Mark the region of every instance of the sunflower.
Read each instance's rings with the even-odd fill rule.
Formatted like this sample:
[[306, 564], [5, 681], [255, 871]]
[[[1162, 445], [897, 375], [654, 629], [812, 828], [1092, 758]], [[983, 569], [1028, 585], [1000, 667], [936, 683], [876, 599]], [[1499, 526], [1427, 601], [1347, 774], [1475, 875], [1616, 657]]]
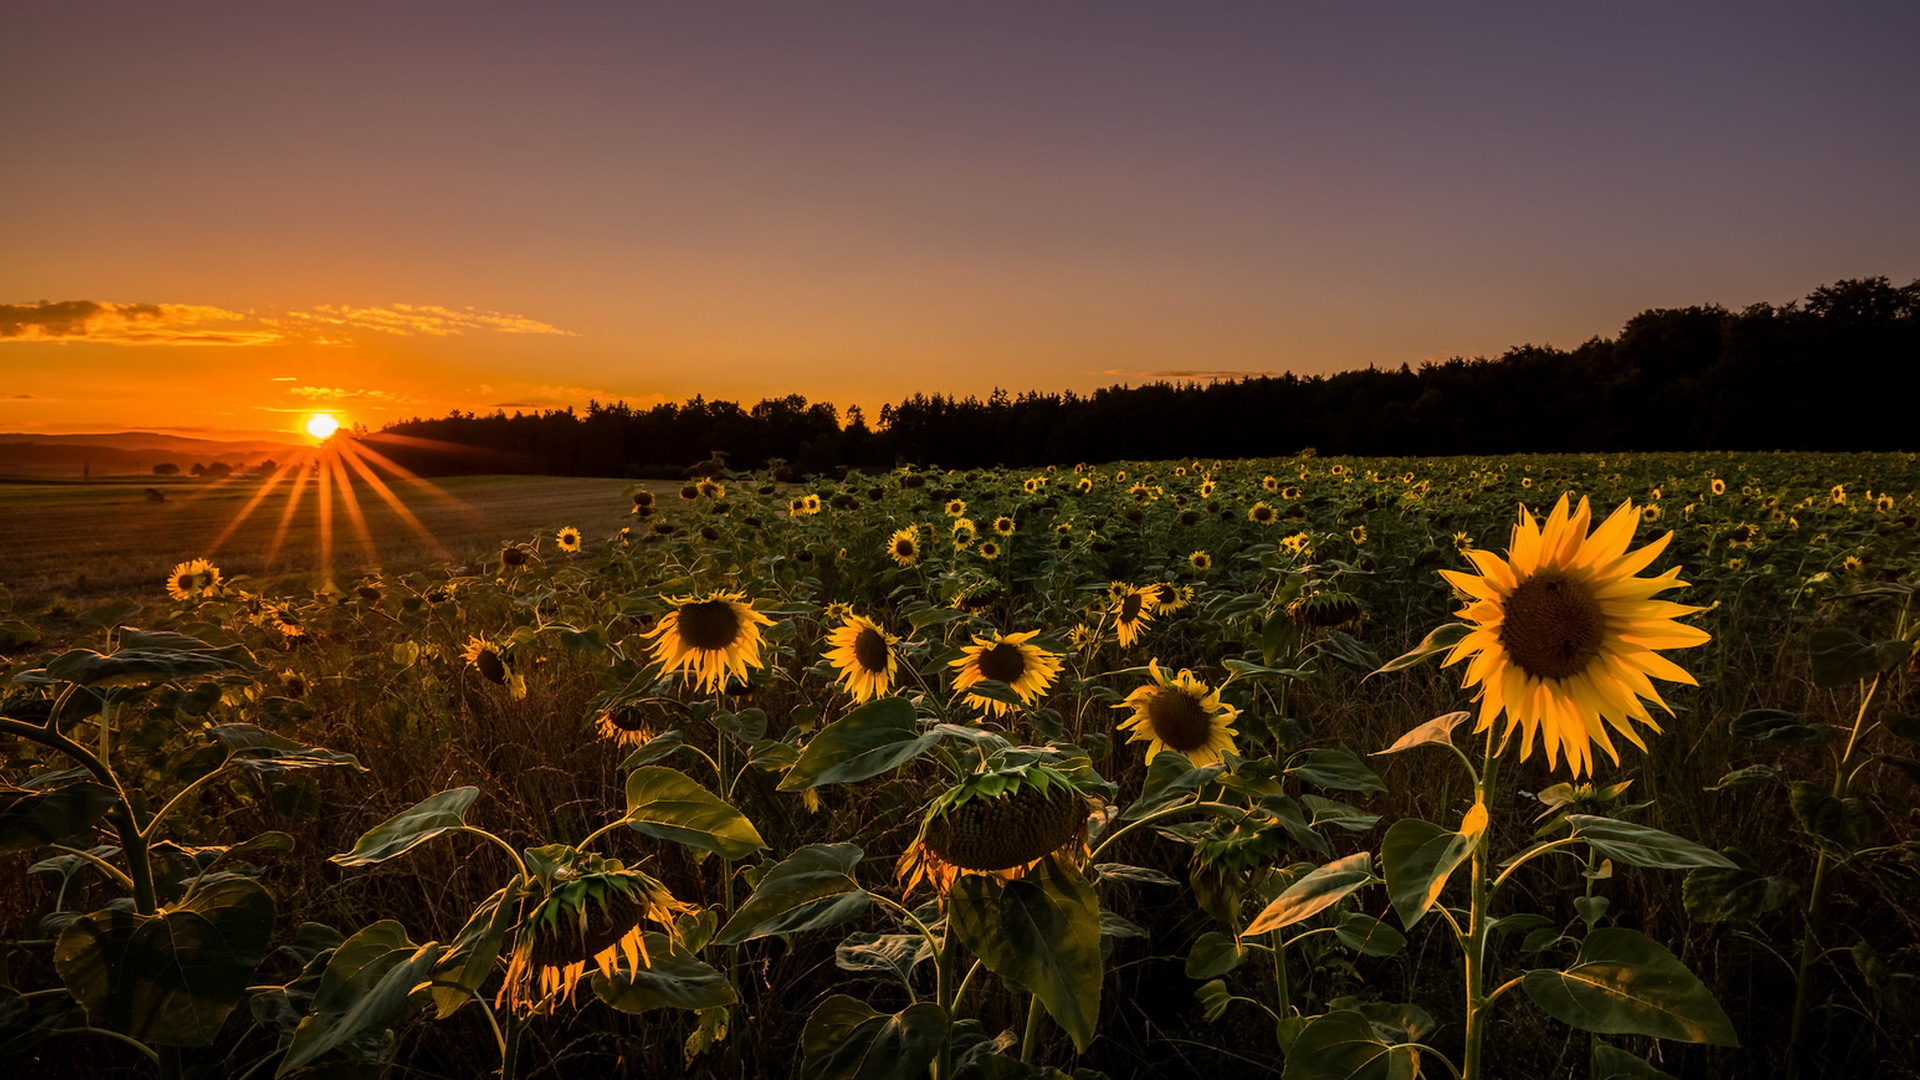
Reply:
[[1710, 490], [1712, 494], [1716, 496], [1724, 494], [1726, 490], [1726, 485], [1724, 480], [1715, 477], [1710, 484]]
[[1028, 477], [1024, 482], [1024, 489], [1029, 494], [1036, 494], [1047, 485], [1047, 479], [1042, 476]]
[[1501, 713], [1507, 714], [1502, 743], [1520, 729], [1524, 761], [1539, 731], [1550, 769], [1564, 752], [1576, 778], [1590, 772], [1595, 742], [1618, 764], [1609, 728], [1645, 750], [1633, 720], [1659, 732], [1642, 699], [1671, 712], [1649, 679], [1696, 684], [1694, 678], [1655, 650], [1697, 646], [1711, 639], [1705, 631], [1674, 621], [1704, 609], [1653, 599], [1656, 593], [1682, 586], [1677, 566], [1651, 579], [1632, 576], [1652, 563], [1671, 541], [1671, 531], [1636, 551], [1627, 551], [1635, 529], [1635, 509], [1628, 499], [1589, 535], [1590, 509], [1586, 498], [1570, 513], [1568, 496], [1563, 495], [1542, 525], [1523, 506], [1506, 560], [1479, 549], [1466, 553], [1480, 574], [1439, 570], [1468, 603], [1459, 613], [1473, 628], [1448, 654], [1445, 665], [1469, 660], [1463, 685], [1480, 687], [1477, 731], [1488, 731]]
[[1035, 760], [1013, 764], [998, 754], [985, 767], [936, 796], [923, 818], [919, 833], [902, 856], [896, 873], [909, 895], [923, 880], [931, 883], [942, 896], [949, 892], [955, 879], [967, 875], [993, 876], [1005, 880], [1018, 879], [1048, 860], [1077, 867], [1087, 855], [1086, 826], [1092, 806], [1088, 796], [1061, 770]]
[[1003, 537], [1013, 536], [1018, 528], [1014, 519], [1005, 515], [1000, 515], [994, 521], [992, 527], [995, 533]]
[[530, 558], [528, 550], [520, 545], [510, 545], [502, 550], [501, 560], [503, 572], [509, 572], [526, 566]]
[[1350, 531], [1350, 537], [1353, 543], [1357, 546], [1361, 546], [1366, 544], [1368, 539], [1368, 531], [1364, 525], [1356, 525]]
[[682, 500], [691, 502], [697, 500], [700, 494], [699, 489], [696, 485], [690, 483], [682, 486], [679, 495]]
[[720, 499], [725, 497], [725, 486], [709, 477], [701, 479], [695, 486], [698, 494], [713, 499]]
[[895, 531], [891, 536], [887, 545], [888, 554], [900, 567], [910, 567], [917, 564], [921, 556], [916, 527], [908, 526]]
[[1464, 531], [1456, 531], [1452, 538], [1452, 545], [1456, 551], [1463, 554], [1473, 548], [1475, 542], [1473, 537]]
[[1099, 640], [1097, 632], [1091, 627], [1084, 623], [1078, 623], [1069, 631], [1068, 642], [1071, 649], [1078, 650], [1084, 650], [1096, 644]]
[[1263, 477], [1260, 483], [1263, 490], [1269, 493], [1273, 493], [1278, 491], [1280, 487], [1279, 480], [1271, 474]]
[[655, 503], [655, 497], [652, 492], [642, 490], [631, 495], [632, 507], [629, 513], [637, 513], [650, 512]]
[[561, 551], [569, 553], [576, 553], [581, 550], [582, 539], [579, 530], [573, 527], [566, 527], [559, 530], [556, 534], [556, 545]]
[[1079, 493], [1084, 494], [1089, 492], [1093, 489], [1094, 483], [1090, 477], [1083, 477], [1076, 483], [1076, 489]]
[[946, 503], [944, 509], [947, 516], [955, 518], [963, 518], [967, 511], [967, 504], [963, 499], [953, 498]]
[[693, 909], [675, 898], [666, 886], [643, 872], [627, 869], [621, 862], [556, 844], [527, 851], [534, 880], [522, 885], [523, 899], [534, 901], [514, 930], [507, 972], [495, 1002], [534, 1012], [547, 1012], [572, 1000], [576, 987], [594, 971], [609, 979], [619, 970], [631, 976], [651, 965], [640, 922], [644, 919], [659, 924], [669, 942], [676, 937], [673, 917]]
[[221, 571], [205, 558], [196, 558], [190, 561], [178, 563], [167, 576], [167, 592], [172, 599], [184, 601], [198, 597], [212, 597], [219, 592], [222, 581]]
[[1727, 543], [1729, 547], [1750, 547], [1758, 533], [1757, 527], [1749, 523], [1741, 523], [1734, 526], [1727, 534]]
[[1201, 498], [1210, 498], [1215, 492], [1217, 485], [1212, 479], [1207, 479], [1198, 487], [1198, 493]]
[[1279, 543], [1281, 547], [1291, 553], [1306, 558], [1311, 558], [1313, 553], [1311, 539], [1307, 533], [1300, 532], [1288, 536]]
[[627, 705], [617, 705], [606, 708], [597, 714], [593, 726], [599, 736], [617, 744], [638, 747], [650, 742], [654, 736], [654, 732], [645, 712], [635, 707]]
[[1191, 601], [1193, 594], [1192, 588], [1179, 586], [1170, 583], [1162, 582], [1147, 587], [1148, 598], [1155, 614], [1166, 614], [1185, 608]]
[[1172, 751], [1186, 756], [1197, 767], [1221, 762], [1223, 752], [1235, 752], [1233, 738], [1238, 732], [1232, 727], [1240, 710], [1221, 701], [1220, 694], [1184, 668], [1170, 681], [1154, 659], [1148, 666], [1153, 683], [1136, 689], [1116, 708], [1132, 708], [1133, 715], [1119, 724], [1120, 729], [1130, 729], [1129, 742], [1147, 742], [1146, 759], [1149, 763], [1162, 751]]
[[773, 622], [747, 604], [743, 592], [712, 591], [700, 600], [690, 596], [666, 598], [675, 608], [662, 617], [656, 627], [645, 635], [657, 639], [652, 647], [654, 660], [662, 665], [664, 672], [685, 671], [696, 686], [703, 690], [717, 692], [723, 687], [729, 674], [745, 682], [748, 667], [761, 668], [760, 649], [762, 640], [759, 627]]
[[956, 549], [964, 549], [973, 543], [977, 530], [976, 525], [968, 518], [959, 518], [953, 522], [951, 533], [952, 543]]
[[1137, 640], [1152, 616], [1152, 591], [1149, 587], [1130, 590], [1113, 605], [1111, 611], [1120, 645], [1124, 648], [1130, 647]]
[[1847, 492], [1844, 484], [1835, 484], [1830, 492], [1833, 504], [1838, 505], [1844, 505], [1847, 500]]
[[1211, 569], [1213, 563], [1211, 555], [1204, 550], [1195, 550], [1188, 557], [1189, 565], [1196, 571], [1203, 573]]
[[[963, 647], [961, 656], [949, 663], [955, 668], [954, 689], [960, 692], [984, 680], [998, 681], [1010, 687], [1025, 705], [1032, 706], [1052, 683], [1061, 669], [1060, 657], [1031, 643], [1040, 631], [1026, 631], [1002, 636], [997, 633], [990, 638], [974, 635], [974, 645]], [[1010, 711], [1012, 706], [1004, 702], [969, 694], [966, 700], [992, 716]]]
[[1278, 515], [1272, 506], [1264, 502], [1257, 502], [1248, 510], [1247, 519], [1251, 522], [1262, 525], [1272, 525], [1277, 519]]
[[991, 540], [980, 541], [975, 549], [977, 554], [984, 560], [996, 560], [1000, 554], [1000, 549], [998, 544]]
[[897, 670], [897, 657], [893, 647], [899, 640], [882, 630], [876, 623], [862, 616], [848, 614], [841, 626], [828, 635], [827, 641], [833, 648], [824, 655], [839, 674], [839, 679], [858, 704], [888, 694]]
[[1289, 500], [1294, 500], [1299, 498], [1301, 493], [1297, 486], [1289, 486], [1282, 489], [1279, 494], [1282, 499]]
[[1896, 500], [1891, 496], [1883, 494], [1875, 499], [1875, 505], [1876, 509], [1882, 512], [1890, 512], [1896, 508]]
[[511, 697], [517, 699], [525, 698], [527, 692], [524, 677], [511, 669], [500, 646], [483, 638], [471, 636], [461, 651], [462, 659], [488, 682], [507, 687]]

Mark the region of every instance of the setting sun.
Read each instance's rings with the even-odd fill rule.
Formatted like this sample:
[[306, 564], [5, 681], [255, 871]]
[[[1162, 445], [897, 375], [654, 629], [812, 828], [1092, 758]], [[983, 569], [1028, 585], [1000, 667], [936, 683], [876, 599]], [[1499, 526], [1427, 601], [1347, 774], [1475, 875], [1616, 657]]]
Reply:
[[342, 425], [332, 414], [320, 413], [309, 417], [305, 423], [304, 429], [307, 434], [315, 439], [324, 441], [333, 435]]

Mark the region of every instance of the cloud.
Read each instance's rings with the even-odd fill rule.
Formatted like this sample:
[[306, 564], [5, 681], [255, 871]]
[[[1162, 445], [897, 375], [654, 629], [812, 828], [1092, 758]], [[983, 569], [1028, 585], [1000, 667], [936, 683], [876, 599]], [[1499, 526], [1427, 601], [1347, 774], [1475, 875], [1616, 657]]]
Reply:
[[287, 389], [293, 395], [314, 400], [339, 401], [364, 401], [398, 405], [419, 404], [418, 399], [390, 391], [371, 389], [351, 389], [310, 386], [298, 386]]
[[30, 304], [0, 304], [0, 342], [84, 342], [123, 345], [211, 345], [242, 346], [272, 344], [283, 340], [283, 334], [272, 329], [221, 328], [204, 324], [247, 322], [249, 315], [206, 305], [172, 304], [129, 304], [74, 300], [57, 302], [41, 301]]
[[1192, 381], [1211, 381], [1234, 380], [1275, 376], [1281, 373], [1270, 370], [1198, 370], [1180, 369], [1138, 372], [1133, 373], [1144, 378], [1159, 380]]
[[360, 308], [324, 305], [311, 311], [289, 312], [286, 317], [298, 325], [367, 330], [398, 336], [424, 335], [441, 337], [462, 335], [470, 331], [565, 336], [578, 335], [525, 316], [467, 308], [457, 311], [440, 306], [397, 303], [386, 307]]
[[268, 381], [277, 382], [298, 382], [298, 377], [286, 376], [281, 377], [271, 377]]

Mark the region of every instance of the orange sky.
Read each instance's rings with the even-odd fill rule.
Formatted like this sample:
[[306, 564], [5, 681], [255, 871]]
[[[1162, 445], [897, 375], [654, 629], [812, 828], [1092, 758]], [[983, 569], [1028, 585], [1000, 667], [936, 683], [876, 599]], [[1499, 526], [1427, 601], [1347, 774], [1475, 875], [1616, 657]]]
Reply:
[[318, 408], [373, 427], [403, 416], [715, 397], [747, 402], [793, 393], [870, 410], [913, 393], [1080, 389], [1160, 378], [1390, 366], [1534, 343], [1572, 347], [1648, 307], [1788, 301], [1841, 277], [1920, 277], [1920, 140], [1906, 138], [1920, 73], [1905, 51], [1920, 34], [1920, 7], [1892, 2], [1829, 7], [1493, 5], [1172, 5], [1106, 0], [772, 6], [571, 0], [549, 4], [398, 5], [356, 0], [319, 9], [223, 0], [157, 6], [77, 0], [10, 11], [0, 43], [0, 97], [16, 106], [8, 167], [0, 175], [0, 431], [289, 430]]

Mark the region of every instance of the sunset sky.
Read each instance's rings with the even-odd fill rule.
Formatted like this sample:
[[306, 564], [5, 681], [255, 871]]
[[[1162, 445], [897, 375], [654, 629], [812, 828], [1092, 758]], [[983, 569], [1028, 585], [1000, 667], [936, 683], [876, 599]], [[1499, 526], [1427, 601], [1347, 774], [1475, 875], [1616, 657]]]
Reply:
[[0, 89], [11, 131], [0, 176], [0, 431], [289, 431], [317, 409], [374, 427], [402, 416], [713, 397], [743, 401], [794, 393], [870, 409], [912, 393], [1074, 388], [1242, 372], [1317, 372], [1499, 352], [1521, 342], [1572, 347], [1647, 307], [1789, 301], [1840, 277], [1920, 278], [1920, 4], [1130, 2], [1123, 0], [494, 3], [57, 2], [9, 4], [0, 38]]

